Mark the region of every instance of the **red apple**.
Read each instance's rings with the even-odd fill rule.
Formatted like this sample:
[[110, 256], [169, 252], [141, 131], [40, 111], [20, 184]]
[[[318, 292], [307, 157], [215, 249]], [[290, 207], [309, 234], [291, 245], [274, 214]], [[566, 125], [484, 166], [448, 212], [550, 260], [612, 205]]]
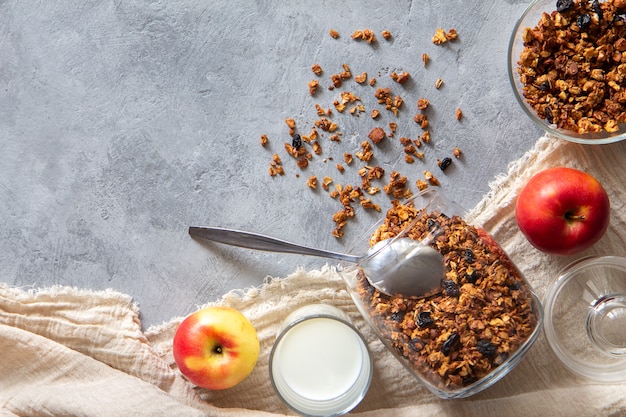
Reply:
[[260, 350], [260, 344], [256, 330], [247, 318], [238, 310], [228, 307], [208, 307], [192, 314], [183, 320], [177, 329], [173, 341], [173, 353], [175, 361], [180, 371], [189, 381], [198, 386], [213, 390], [227, 389], [236, 385], [249, 376], [257, 362]]
[[608, 227], [610, 215], [610, 204], [606, 191], [594, 177], [583, 171], [565, 167], [545, 169], [532, 177], [519, 194], [516, 206], [516, 219], [520, 229], [532, 245], [538, 249], [547, 253], [561, 255], [569, 255], [577, 253], [591, 246], [601, 238]]

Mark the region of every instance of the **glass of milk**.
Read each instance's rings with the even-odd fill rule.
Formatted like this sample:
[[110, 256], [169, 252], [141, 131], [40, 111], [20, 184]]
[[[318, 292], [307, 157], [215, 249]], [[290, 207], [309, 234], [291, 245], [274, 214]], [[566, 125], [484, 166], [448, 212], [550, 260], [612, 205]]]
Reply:
[[290, 314], [284, 321], [280, 332], [270, 354], [269, 367], [271, 381], [279, 397], [293, 410], [304, 416], [338, 416], [347, 413], [359, 404], [364, 397], [370, 385], [373, 369], [372, 360], [366, 343], [361, 335], [342, 311], [332, 306], [323, 304], [313, 304], [302, 307]]

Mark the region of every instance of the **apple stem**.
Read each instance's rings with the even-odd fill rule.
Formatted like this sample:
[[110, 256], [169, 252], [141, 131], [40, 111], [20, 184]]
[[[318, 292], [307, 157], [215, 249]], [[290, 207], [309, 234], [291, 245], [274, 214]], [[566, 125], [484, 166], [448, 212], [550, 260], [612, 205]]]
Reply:
[[222, 354], [223, 350], [222, 346], [216, 346], [214, 349], [214, 353], [221, 354]]
[[565, 219], [570, 220], [584, 220], [585, 218], [585, 216], [583, 215], [579, 215], [572, 212], [566, 212], [565, 215]]

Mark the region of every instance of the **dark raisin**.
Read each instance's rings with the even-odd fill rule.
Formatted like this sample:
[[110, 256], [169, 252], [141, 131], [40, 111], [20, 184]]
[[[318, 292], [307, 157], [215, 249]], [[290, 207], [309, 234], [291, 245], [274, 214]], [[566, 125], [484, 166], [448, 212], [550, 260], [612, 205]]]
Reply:
[[546, 119], [551, 125], [553, 122], [553, 115], [550, 107], [546, 107], [545, 110]]
[[453, 332], [443, 344], [441, 350], [441, 351], [444, 355], [448, 356], [455, 347], [459, 344], [460, 344], [460, 337], [458, 333], [454, 332]]
[[517, 281], [516, 280], [513, 284], [509, 285], [509, 289], [515, 291], [515, 290], [519, 290], [521, 287], [521, 282]]
[[438, 165], [441, 170], [444, 171], [451, 165], [452, 161], [453, 160], [449, 157], [446, 157], [438, 161]]
[[449, 296], [454, 297], [458, 297], [460, 294], [459, 288], [457, 284], [452, 280], [448, 279], [444, 279], [443, 281], [442, 279], [441, 285], [445, 293]]
[[475, 262], [475, 256], [472, 250], [468, 248], [466, 249], [465, 250], [465, 261], [471, 264]]
[[403, 311], [398, 311], [400, 312], [395, 312], [391, 314], [390, 319], [399, 323], [403, 321], [405, 314], [405, 312]]
[[427, 224], [429, 232], [439, 228], [439, 223], [436, 221], [432, 219], [428, 219]]
[[478, 341], [476, 346], [478, 351], [484, 356], [488, 358], [491, 358], [495, 356], [497, 352], [497, 347], [492, 343], [488, 340], [482, 340]]
[[557, 0], [556, 5], [557, 11], [560, 13], [565, 12], [571, 9], [574, 5], [574, 1], [572, 0]]
[[418, 318], [417, 323], [419, 327], [428, 327], [434, 324], [434, 320], [431, 316], [431, 312], [429, 311], [423, 311], [418, 314]]
[[467, 376], [462, 379], [462, 382], [465, 387], [466, 386], [471, 384], [477, 381], [479, 379], [475, 376]]
[[576, 22], [579, 27], [582, 31], [585, 31], [589, 26], [591, 22], [591, 16], [588, 14], [582, 14], [577, 17]]
[[595, 12], [598, 16], [599, 21], [603, 20], [603, 12], [601, 8], [598, 0], [593, 0], [592, 3], [593, 8]]
[[409, 341], [408, 345], [410, 349], [416, 352], [419, 352], [425, 345], [425, 344], [421, 339], [417, 338], [414, 338]]
[[474, 284], [478, 279], [478, 275], [476, 271], [477, 270], [472, 270], [472, 272], [470, 273], [466, 273], [465, 278], [468, 283]]
[[539, 90], [543, 91], [547, 91], [550, 90], [551, 87], [549, 82], [547, 81], [545, 81], [538, 86]]
[[292, 147], [296, 149], [296, 150], [302, 147], [302, 140], [300, 135], [298, 134], [294, 134], [292, 137]]

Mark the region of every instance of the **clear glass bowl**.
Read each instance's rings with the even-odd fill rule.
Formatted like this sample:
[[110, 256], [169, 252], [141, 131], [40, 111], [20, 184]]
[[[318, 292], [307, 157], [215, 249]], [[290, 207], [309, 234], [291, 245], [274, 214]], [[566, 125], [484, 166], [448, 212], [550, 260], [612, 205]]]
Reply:
[[573, 131], [557, 128], [557, 126], [538, 116], [536, 112], [527, 102], [524, 96], [523, 90], [524, 86], [521, 81], [518, 72], [518, 64], [524, 45], [522, 37], [525, 29], [536, 27], [544, 11], [549, 14], [556, 10], [556, 0], [534, 0], [528, 7], [517, 22], [514, 28], [509, 42], [508, 53], [508, 71], [510, 82], [513, 88], [514, 95], [524, 111], [530, 117], [532, 121], [546, 132], [559, 138], [578, 143], [589, 144], [603, 144], [617, 142], [626, 139], [626, 124], [623, 123], [619, 125], [619, 131], [611, 133], [605, 131], [596, 133], [579, 134]]
[[626, 258], [614, 256], [587, 257], [573, 262], [562, 270], [545, 297], [545, 329], [547, 340], [557, 356], [571, 370], [589, 379], [601, 382], [615, 382], [626, 381]]
[[442, 291], [422, 299], [411, 299], [384, 295], [372, 288], [359, 265], [340, 264], [340, 273], [347, 282], [348, 290], [360, 312], [392, 354], [404, 365], [409, 372], [435, 394], [444, 399], [468, 397], [485, 389], [500, 379], [519, 363], [537, 338], [543, 319], [543, 312], [539, 300], [528, 283], [501, 248], [482, 228], [468, 225], [462, 219], [463, 210], [434, 189], [428, 189], [392, 209], [353, 245], [350, 253], [365, 253], [375, 242], [391, 237], [408, 237], [425, 242], [443, 254], [446, 275], [442, 281]]

